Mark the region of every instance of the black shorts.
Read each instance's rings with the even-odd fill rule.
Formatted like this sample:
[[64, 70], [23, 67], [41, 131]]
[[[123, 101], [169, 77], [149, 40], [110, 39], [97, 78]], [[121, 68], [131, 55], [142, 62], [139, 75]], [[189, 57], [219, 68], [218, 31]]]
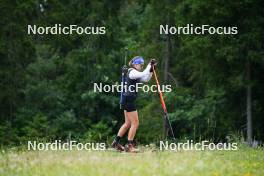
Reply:
[[124, 95], [123, 100], [122, 108], [128, 112], [136, 111], [136, 107], [135, 103], [136, 97], [132, 96], [125, 96]]

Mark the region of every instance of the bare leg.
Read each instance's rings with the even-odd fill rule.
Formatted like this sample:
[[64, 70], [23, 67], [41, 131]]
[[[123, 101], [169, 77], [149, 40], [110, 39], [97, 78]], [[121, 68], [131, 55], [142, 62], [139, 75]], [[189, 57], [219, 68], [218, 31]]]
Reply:
[[126, 110], [124, 110], [125, 122], [121, 127], [119, 130], [118, 134], [117, 135], [121, 137], [126, 133], [129, 128], [130, 128], [131, 124], [128, 118]]
[[131, 122], [131, 126], [128, 134], [128, 140], [131, 141], [134, 139], [138, 126], [139, 126], [138, 113], [137, 111], [133, 111], [131, 112], [127, 112], [127, 116], [130, 122]]

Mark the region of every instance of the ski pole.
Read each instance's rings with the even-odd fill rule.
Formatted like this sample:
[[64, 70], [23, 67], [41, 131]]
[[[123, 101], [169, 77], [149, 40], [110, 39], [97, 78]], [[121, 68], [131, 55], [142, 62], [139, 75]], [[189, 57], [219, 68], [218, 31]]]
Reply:
[[129, 48], [125, 47], [125, 61], [124, 65], [126, 65], [127, 59], [128, 49]]
[[152, 65], [152, 68], [154, 76], [158, 89], [160, 100], [164, 113], [164, 117], [168, 127], [169, 127], [170, 130], [172, 135], [173, 139], [175, 139], [174, 133], [169, 119], [168, 117], [167, 110], [165, 102], [163, 98], [163, 95], [160, 89], [160, 86], [157, 76], [154, 65]]
[[126, 46], [125, 51], [125, 53], [124, 64], [122, 68], [122, 73], [121, 80], [122, 90], [120, 96], [120, 100], [119, 105], [120, 103], [120, 109], [122, 109], [123, 95], [123, 89], [125, 88], [123, 88], [125, 80], [125, 78], [127, 71], [127, 65], [126, 67], [127, 57], [128, 49]]

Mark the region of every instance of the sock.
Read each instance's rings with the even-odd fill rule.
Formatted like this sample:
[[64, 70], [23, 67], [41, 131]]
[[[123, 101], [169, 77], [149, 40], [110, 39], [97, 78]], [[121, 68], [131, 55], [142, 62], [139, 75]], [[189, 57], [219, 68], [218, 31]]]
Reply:
[[128, 140], [127, 143], [129, 144], [133, 144], [133, 140]]
[[121, 137], [117, 135], [115, 138], [115, 140], [118, 144], [119, 142], [121, 138]]

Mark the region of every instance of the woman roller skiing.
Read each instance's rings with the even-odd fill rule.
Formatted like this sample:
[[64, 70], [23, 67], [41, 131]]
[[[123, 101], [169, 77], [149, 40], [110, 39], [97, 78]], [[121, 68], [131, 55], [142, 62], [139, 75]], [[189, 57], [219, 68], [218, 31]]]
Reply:
[[[125, 79], [126, 81], [127, 90], [123, 92], [122, 100], [121, 104], [122, 108], [124, 111], [125, 122], [124, 123], [120, 128], [117, 135], [114, 140], [112, 144], [112, 145], [116, 150], [121, 151], [131, 152], [135, 152], [139, 151], [135, 148], [134, 143], [134, 138], [136, 134], [137, 129], [139, 125], [139, 121], [137, 109], [135, 103], [135, 101], [137, 97], [137, 91], [136, 87], [137, 83], [143, 82], [147, 82], [151, 79], [153, 70], [152, 71], [152, 66], [156, 66], [156, 60], [152, 59], [144, 70], [145, 71], [140, 71], [142, 70], [144, 65], [144, 61], [143, 57], [139, 56], [135, 56], [129, 63], [130, 68], [127, 71]], [[124, 135], [127, 131], [128, 129], [129, 131], [128, 133], [127, 144], [124, 146], [120, 144], [120, 140]]]

